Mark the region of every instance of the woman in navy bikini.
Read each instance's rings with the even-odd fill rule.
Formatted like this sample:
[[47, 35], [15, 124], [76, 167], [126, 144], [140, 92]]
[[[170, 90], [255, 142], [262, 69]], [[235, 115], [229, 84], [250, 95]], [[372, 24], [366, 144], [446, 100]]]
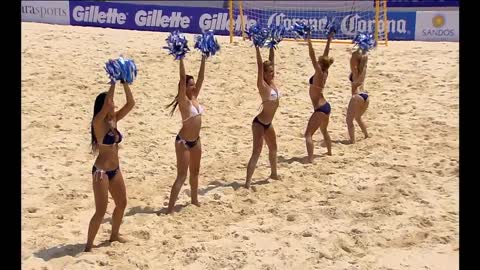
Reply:
[[169, 202], [167, 213], [172, 215], [174, 206], [181, 188], [186, 179], [188, 169], [190, 172], [189, 180], [191, 188], [191, 203], [200, 207], [198, 200], [198, 180], [202, 150], [201, 149], [200, 132], [202, 120], [201, 115], [204, 110], [197, 99], [203, 83], [204, 77], [206, 56], [202, 56], [200, 68], [196, 83], [192, 76], [186, 74], [183, 59], [180, 59], [180, 79], [178, 87], [178, 93], [174, 100], [166, 108], [173, 106], [171, 113], [172, 116], [178, 104], [182, 119], [182, 126], [175, 140], [175, 146], [177, 161], [177, 177], [172, 187]]
[[333, 36], [332, 32], [328, 37], [327, 43], [323, 55], [317, 61], [313, 47], [311, 42], [310, 35], [307, 38], [310, 58], [316, 73], [309, 80], [310, 85], [309, 92], [314, 111], [309, 120], [305, 133], [306, 145], [308, 156], [308, 161], [313, 163], [313, 158], [314, 146], [312, 136], [319, 127], [320, 129], [327, 147], [327, 155], [331, 155], [331, 139], [327, 130], [331, 109], [330, 104], [326, 100], [323, 93], [328, 75], [329, 66], [335, 61], [332, 57], [328, 57], [330, 45]]
[[119, 231], [127, 201], [125, 185], [121, 171], [119, 167], [118, 149], [118, 145], [122, 140], [122, 135], [117, 128], [117, 122], [123, 118], [131, 111], [134, 106], [135, 102], [128, 84], [123, 83], [127, 103], [118, 111], [115, 113], [113, 100], [115, 87], [115, 83], [112, 83], [108, 91], [100, 94], [96, 97], [94, 108], [94, 114], [91, 126], [91, 137], [92, 153], [98, 153], [98, 155], [92, 169], [93, 186], [96, 210], [89, 224], [88, 237], [85, 249], [86, 252], [91, 251], [94, 240], [107, 208], [108, 202], [108, 192], [110, 192], [115, 203], [115, 208], [112, 215], [112, 227], [110, 241], [126, 242], [119, 235]]
[[363, 86], [366, 75], [368, 56], [366, 52], [363, 52], [360, 48], [352, 53], [351, 57], [350, 62], [351, 73], [349, 78], [351, 83], [351, 90], [352, 96], [348, 106], [346, 120], [350, 139], [350, 143], [355, 143], [355, 129], [353, 121], [355, 119], [360, 127], [366, 139], [369, 137], [366, 126], [362, 119], [362, 116], [368, 108], [370, 100], [368, 94], [364, 92]]
[[279, 105], [279, 101], [280, 93], [274, 82], [274, 48], [270, 48], [269, 55], [269, 60], [263, 62], [259, 48], [256, 46], [256, 55], [258, 72], [257, 75], [257, 86], [262, 102], [262, 111], [254, 119], [252, 124], [253, 140], [253, 151], [247, 167], [247, 172], [245, 188], [249, 189], [251, 181], [257, 162], [262, 150], [264, 139], [269, 149], [269, 158], [271, 169], [271, 173], [270, 178], [274, 179], [278, 179], [277, 170], [277, 150], [276, 135], [272, 123], [276, 111]]

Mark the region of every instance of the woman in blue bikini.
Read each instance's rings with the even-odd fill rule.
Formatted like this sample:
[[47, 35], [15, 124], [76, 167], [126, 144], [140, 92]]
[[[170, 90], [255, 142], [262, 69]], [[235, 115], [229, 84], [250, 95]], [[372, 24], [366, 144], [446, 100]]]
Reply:
[[364, 134], [365, 138], [369, 138], [366, 125], [362, 120], [362, 116], [368, 108], [370, 100], [368, 94], [364, 91], [363, 86], [366, 74], [368, 59], [367, 52], [362, 51], [360, 48], [353, 52], [350, 61], [351, 74], [349, 78], [351, 83], [351, 90], [352, 96], [348, 106], [346, 120], [351, 144], [355, 143], [355, 129], [353, 121], [355, 119]]
[[328, 56], [331, 41], [333, 37], [333, 31], [328, 37], [327, 43], [323, 55], [317, 61], [313, 47], [311, 42], [310, 35], [307, 37], [310, 58], [316, 73], [309, 80], [310, 85], [309, 92], [314, 111], [309, 120], [305, 133], [306, 146], [308, 155], [308, 161], [313, 163], [313, 158], [314, 146], [312, 137], [316, 130], [320, 128], [327, 147], [327, 155], [331, 155], [331, 139], [327, 130], [331, 108], [329, 102], [327, 102], [324, 96], [324, 89], [326, 85], [326, 81], [328, 76], [328, 72], [330, 65], [334, 62], [333, 58]]
[[93, 187], [96, 210], [90, 221], [88, 231], [88, 236], [85, 251], [87, 252], [91, 251], [95, 237], [97, 233], [106, 211], [108, 203], [108, 191], [111, 194], [115, 203], [115, 208], [112, 215], [112, 227], [110, 241], [126, 242], [119, 235], [119, 230], [127, 203], [126, 190], [122, 173], [119, 167], [118, 145], [122, 140], [122, 135], [117, 128], [117, 122], [124, 118], [132, 109], [135, 103], [128, 83], [123, 83], [126, 99], [126, 103], [120, 110], [115, 112], [113, 99], [115, 87], [115, 83], [112, 83], [108, 91], [100, 94], [96, 97], [94, 108], [94, 113], [91, 128], [91, 138], [92, 152], [98, 154], [92, 169]]

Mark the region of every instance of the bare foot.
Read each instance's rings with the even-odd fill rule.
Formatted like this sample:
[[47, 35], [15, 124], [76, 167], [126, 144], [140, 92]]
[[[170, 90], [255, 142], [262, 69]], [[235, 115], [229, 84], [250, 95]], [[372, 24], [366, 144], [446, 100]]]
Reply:
[[115, 242], [126, 243], [127, 241], [126, 239], [120, 236], [111, 236], [109, 240], [109, 242]]
[[332, 156], [332, 153], [331, 152], [327, 152], [326, 155], [331, 156]]
[[92, 245], [88, 245], [88, 243], [85, 247], [84, 252], [91, 252], [92, 248]]
[[251, 181], [246, 181], [245, 185], [243, 186], [247, 189], [250, 189]]
[[282, 179], [276, 174], [271, 174], [269, 177], [271, 179], [278, 180]]
[[109, 242], [115, 242], [126, 243], [127, 241], [126, 239], [120, 236], [111, 236], [109, 240]]
[[312, 157], [307, 157], [306, 159], [307, 163], [313, 163], [314, 158]]
[[193, 200], [191, 203], [196, 206], [199, 207], [200, 207], [200, 203], [197, 201], [194, 202]]

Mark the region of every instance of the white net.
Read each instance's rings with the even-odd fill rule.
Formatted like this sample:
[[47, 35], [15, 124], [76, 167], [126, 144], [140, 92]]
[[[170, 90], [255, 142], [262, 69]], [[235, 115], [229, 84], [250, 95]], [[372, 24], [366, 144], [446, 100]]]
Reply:
[[[358, 32], [365, 32], [374, 34], [377, 32], [379, 41], [385, 40], [384, 25], [384, 0], [377, 0], [379, 5], [378, 13], [376, 10], [376, 0], [348, 1], [333, 1], [325, 0], [323, 1], [242, 1], [243, 11], [243, 23], [246, 29], [258, 22], [263, 26], [269, 26], [273, 24], [278, 26], [282, 24], [288, 28], [296, 22], [303, 22], [312, 26], [312, 39], [326, 39], [326, 33], [324, 29], [328, 22], [334, 20], [339, 29], [334, 39], [345, 40], [352, 40]], [[240, 1], [234, 1], [234, 18], [238, 18], [236, 21], [234, 36], [239, 36], [243, 35], [240, 29], [240, 11], [239, 7]], [[294, 38], [294, 34], [288, 34], [285, 38]], [[378, 14], [378, 27], [376, 21], [376, 14]]]

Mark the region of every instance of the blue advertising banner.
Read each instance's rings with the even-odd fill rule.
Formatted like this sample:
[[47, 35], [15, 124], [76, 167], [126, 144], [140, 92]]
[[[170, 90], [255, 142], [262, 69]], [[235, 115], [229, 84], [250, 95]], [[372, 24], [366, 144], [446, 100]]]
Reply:
[[[229, 35], [229, 14], [228, 9], [220, 8], [203, 8], [148, 5], [139, 5], [120, 3], [83, 1], [70, 1], [70, 21], [71, 25], [104, 27], [135, 30], [170, 32], [176, 30], [186, 33], [200, 33], [206, 30], [213, 29], [217, 35]], [[296, 22], [303, 21], [313, 26], [314, 31], [312, 34], [313, 38], [325, 38], [324, 28], [328, 20], [335, 19], [341, 27], [337, 38], [351, 39], [358, 32], [373, 32], [375, 26], [374, 11], [350, 13], [332, 11], [318, 12], [298, 11], [294, 13], [287, 11], [276, 11], [262, 10], [260, 18], [257, 10], [244, 10], [244, 30], [258, 22], [265, 26], [284, 24], [287, 28]], [[389, 40], [414, 40], [415, 34], [416, 12], [388, 12], [387, 28], [389, 33]], [[234, 30], [236, 35], [241, 35], [241, 20], [239, 14], [234, 14]], [[384, 29], [383, 21], [380, 21], [380, 32]]]

